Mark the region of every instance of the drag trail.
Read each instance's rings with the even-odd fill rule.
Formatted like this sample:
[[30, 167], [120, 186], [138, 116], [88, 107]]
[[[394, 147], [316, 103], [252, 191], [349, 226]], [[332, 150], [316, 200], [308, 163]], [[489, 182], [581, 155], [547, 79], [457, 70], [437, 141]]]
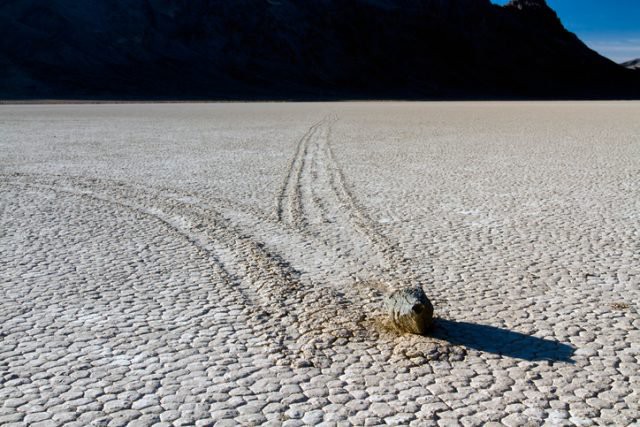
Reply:
[[307, 133], [299, 140], [284, 183], [278, 195], [275, 213], [278, 221], [300, 231], [303, 235], [321, 242], [334, 242], [334, 252], [342, 252], [338, 255], [350, 258], [359, 264], [366, 264], [373, 274], [365, 280], [376, 281], [387, 291], [397, 286], [416, 284], [407, 267], [409, 261], [399, 251], [396, 244], [377, 230], [376, 224], [357, 203], [345, 179], [342, 168], [337, 161], [331, 145], [332, 125], [338, 121], [337, 115], [329, 115], [311, 127]]

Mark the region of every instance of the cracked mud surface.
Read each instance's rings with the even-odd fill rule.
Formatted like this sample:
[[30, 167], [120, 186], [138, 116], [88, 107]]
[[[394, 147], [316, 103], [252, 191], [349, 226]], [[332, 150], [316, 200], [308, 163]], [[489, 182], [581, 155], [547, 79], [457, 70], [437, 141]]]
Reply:
[[[0, 425], [69, 426], [102, 425], [478, 425], [631, 425], [640, 418], [640, 187], [640, 103], [282, 103], [240, 104], [0, 106]], [[400, 336], [387, 328], [381, 311], [383, 293], [419, 282], [434, 303], [437, 323], [430, 337]]]

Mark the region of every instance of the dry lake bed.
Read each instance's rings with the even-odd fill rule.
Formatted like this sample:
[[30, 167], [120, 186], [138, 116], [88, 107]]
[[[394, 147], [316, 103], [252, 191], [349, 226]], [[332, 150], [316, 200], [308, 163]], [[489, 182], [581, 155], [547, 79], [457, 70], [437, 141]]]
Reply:
[[[487, 103], [343, 103], [0, 105], [0, 426], [347, 425], [475, 426], [486, 425], [638, 425], [640, 406], [640, 102]], [[430, 336], [400, 335], [388, 329], [382, 307], [383, 296], [392, 289], [420, 284], [435, 306], [437, 322]]]

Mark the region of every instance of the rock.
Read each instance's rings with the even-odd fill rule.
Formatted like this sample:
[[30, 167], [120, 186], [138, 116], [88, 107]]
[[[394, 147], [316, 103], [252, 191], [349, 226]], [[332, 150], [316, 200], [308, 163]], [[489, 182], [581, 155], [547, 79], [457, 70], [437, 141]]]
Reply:
[[385, 306], [390, 317], [393, 327], [402, 332], [405, 332], [422, 335], [427, 333], [433, 323], [433, 306], [425, 294], [421, 287], [414, 287], [395, 291], [388, 295], [385, 300]]

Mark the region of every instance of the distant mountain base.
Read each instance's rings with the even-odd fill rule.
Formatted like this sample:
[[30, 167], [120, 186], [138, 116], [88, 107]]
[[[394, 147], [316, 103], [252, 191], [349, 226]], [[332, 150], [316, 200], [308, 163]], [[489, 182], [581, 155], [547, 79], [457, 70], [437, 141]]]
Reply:
[[513, 0], [505, 6], [494, 5], [488, 0], [326, 0], [319, 2], [298, 2], [291, 0], [192, 0], [187, 2], [167, 0], [95, 0], [88, 2], [16, 0], [0, 3], [0, 99], [205, 100], [309, 100], [380, 99], [640, 99], [640, 75], [593, 52], [565, 28], [544, 0]]

